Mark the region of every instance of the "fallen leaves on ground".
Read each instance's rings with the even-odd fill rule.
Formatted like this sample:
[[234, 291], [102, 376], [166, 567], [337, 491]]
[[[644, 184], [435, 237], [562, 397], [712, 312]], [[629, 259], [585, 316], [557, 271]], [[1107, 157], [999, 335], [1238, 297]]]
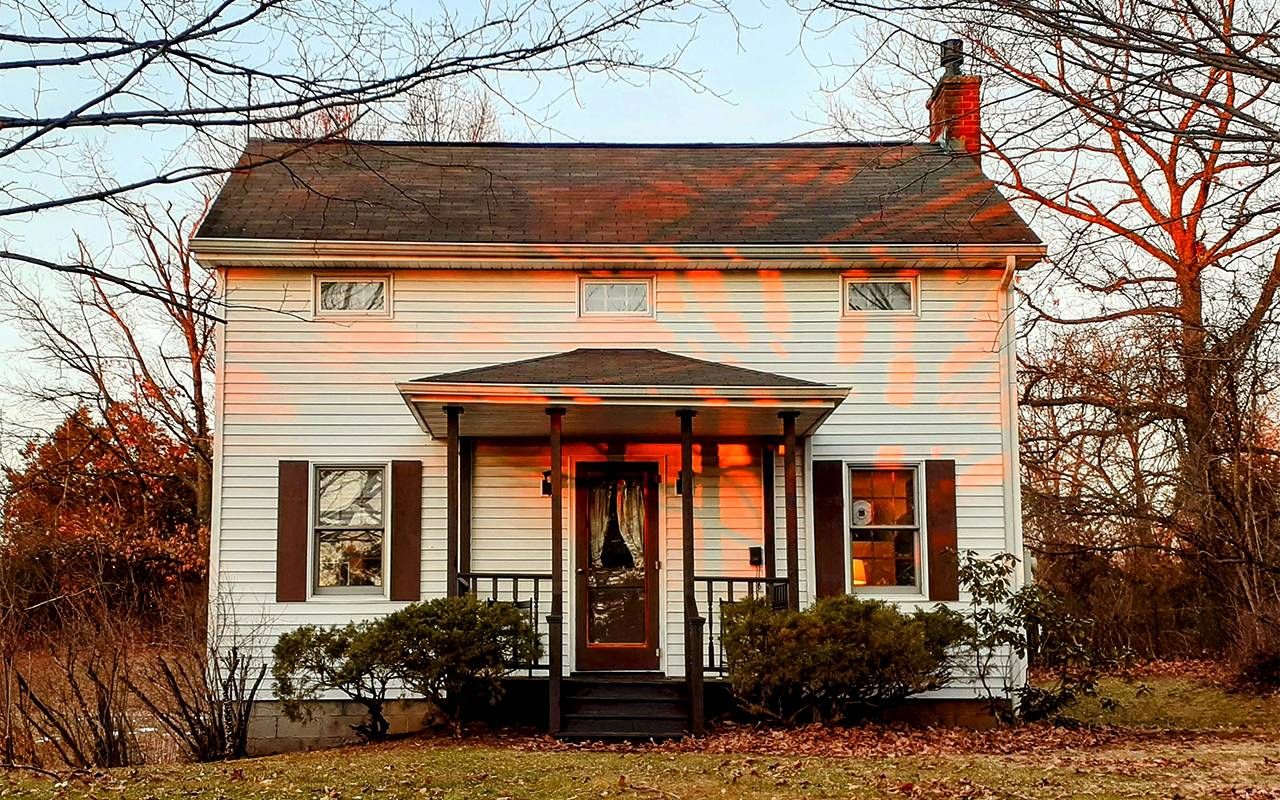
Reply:
[[[929, 755], [1034, 755], [1052, 751], [1082, 751], [1099, 748], [1187, 745], [1230, 738], [1250, 738], [1249, 734], [1230, 734], [1222, 732], [1178, 732], [1110, 727], [1065, 727], [1041, 724], [977, 731], [952, 728], [914, 728], [902, 726], [868, 725], [853, 727], [831, 727], [818, 724], [785, 729], [743, 725], [721, 725], [703, 737], [664, 742], [564, 741], [543, 735], [490, 734], [465, 738], [464, 743], [534, 752], [576, 752], [758, 754], [832, 758], [878, 758]], [[423, 738], [412, 741], [425, 747], [457, 745], [458, 739]]]

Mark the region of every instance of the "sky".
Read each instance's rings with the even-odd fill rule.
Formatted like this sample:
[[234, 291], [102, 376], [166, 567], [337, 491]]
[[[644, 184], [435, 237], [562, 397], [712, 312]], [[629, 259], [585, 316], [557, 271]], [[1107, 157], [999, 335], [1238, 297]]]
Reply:
[[[857, 46], [850, 25], [824, 36], [806, 33], [803, 16], [783, 0], [731, 0], [736, 24], [722, 14], [705, 16], [681, 58], [680, 68], [700, 75], [700, 89], [674, 76], [661, 73], [625, 81], [584, 73], [572, 84], [553, 77], [536, 86], [518, 78], [504, 82], [504, 95], [518, 102], [522, 110], [545, 124], [532, 127], [512, 115], [503, 124], [510, 138], [550, 141], [637, 142], [773, 142], [799, 138], [824, 138], [825, 99], [822, 91], [842, 74], [814, 66], [834, 61], [849, 62]], [[69, 252], [75, 245], [74, 231], [104, 258], [129, 258], [112, 247], [119, 237], [99, 216], [55, 211], [3, 224], [0, 229], [2, 243], [54, 259]], [[142, 132], [113, 136], [102, 157], [107, 169], [120, 174], [150, 170], [165, 163], [182, 141], [173, 134]], [[20, 331], [0, 318], [0, 423], [29, 415], [6, 388], [22, 375], [39, 374]], [[39, 88], [46, 104], [56, 89], [51, 76], [31, 74], [27, 83], [7, 81], [0, 89], [0, 109], [28, 109]], [[632, 40], [643, 49], [659, 53], [674, 46], [673, 32], [682, 40], [689, 32], [658, 27], [642, 29]], [[422, 7], [405, 7], [420, 18], [435, 12], [422, 0], [411, 0]], [[29, 279], [56, 292], [48, 277], [32, 270]], [[12, 27], [15, 21], [0, 10], [0, 26]]]

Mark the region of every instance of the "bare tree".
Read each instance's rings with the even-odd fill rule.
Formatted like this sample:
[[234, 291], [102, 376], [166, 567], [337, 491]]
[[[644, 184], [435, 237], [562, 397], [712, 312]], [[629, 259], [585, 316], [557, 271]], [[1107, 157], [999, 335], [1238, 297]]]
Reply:
[[[1280, 288], [1280, 194], [1280, 60], [1280, 10], [1271, 4], [1196, 0], [1118, 2], [987, 0], [823, 0], [803, 7], [817, 22], [839, 25], [858, 17], [879, 64], [917, 79], [914, 91], [881, 98], [901, 114], [901, 99], [932, 89], [937, 38], [954, 35], [964, 39], [984, 80], [982, 153], [989, 173], [1050, 241], [1051, 261], [1020, 283], [1028, 319], [1023, 340], [1023, 414], [1029, 512], [1047, 514], [1027, 527], [1047, 551], [1164, 552], [1194, 566], [1215, 601], [1230, 609], [1236, 642], [1280, 641], [1280, 521], [1262, 497], [1273, 490], [1275, 451], [1263, 435], [1274, 423], [1278, 357], [1277, 292]], [[1047, 525], [1078, 527], [1065, 543], [1060, 529], [1046, 536]], [[836, 119], [848, 126], [862, 117], [846, 108]]]
[[[88, 275], [121, 288], [163, 298], [147, 281], [79, 257], [21, 243], [16, 228], [36, 214], [62, 208], [83, 212], [169, 186], [227, 172], [249, 133], [271, 126], [354, 108], [370, 113], [404, 93], [473, 76], [496, 88], [517, 73], [535, 79], [552, 74], [675, 71], [681, 41], [660, 53], [647, 53], [634, 43], [633, 34], [641, 26], [667, 27], [688, 38], [703, 10], [719, 6], [719, 0], [571, 0], [485, 2], [472, 15], [444, 8], [427, 20], [369, 0], [351, 3], [332, 0], [145, 0], [115, 9], [82, 0], [18, 0], [0, 34], [0, 76], [21, 104], [0, 107], [0, 164], [11, 178], [0, 186], [0, 225], [6, 226], [0, 261]], [[155, 165], [146, 163], [157, 140], [167, 146]]]
[[[94, 409], [118, 452], [127, 453], [128, 432], [115, 429], [109, 409], [123, 403], [138, 407], [192, 453], [198, 466], [193, 489], [197, 504], [196, 517], [207, 525], [210, 511], [212, 462], [212, 375], [217, 296], [214, 276], [199, 265], [186, 245], [208, 204], [208, 194], [192, 212], [181, 213], [171, 204], [149, 206], [115, 198], [109, 201], [125, 227], [126, 243], [118, 252], [137, 256], [129, 265], [114, 259], [113, 269], [145, 282], [149, 292], [142, 296], [96, 276], [64, 275], [52, 294], [19, 273], [0, 273], [0, 295], [4, 314], [24, 331], [30, 347], [27, 356], [44, 369], [18, 391], [39, 404], [53, 407], [62, 418], [81, 406]], [[82, 246], [82, 263], [94, 272], [104, 271]]]
[[403, 101], [404, 108], [403, 119], [397, 127], [408, 139], [427, 141], [460, 141], [471, 142], [494, 141], [503, 138], [499, 110], [490, 93], [485, 90], [452, 83], [434, 82], [418, 90], [407, 93]]

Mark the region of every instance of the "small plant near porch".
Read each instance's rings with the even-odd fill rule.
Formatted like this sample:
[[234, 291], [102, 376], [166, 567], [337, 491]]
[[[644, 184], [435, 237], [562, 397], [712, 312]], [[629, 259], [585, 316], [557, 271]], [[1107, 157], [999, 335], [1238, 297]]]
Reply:
[[960, 615], [940, 606], [933, 610], [906, 614], [882, 602], [844, 596], [822, 599], [803, 612], [776, 611], [763, 601], [743, 601], [725, 608], [724, 639], [730, 682], [736, 696], [751, 712], [790, 724], [803, 721], [841, 722], [861, 718], [872, 710], [947, 684], [957, 663], [954, 649], [972, 634]]
[[308, 625], [282, 635], [273, 650], [275, 689], [286, 717], [305, 723], [320, 695], [335, 691], [364, 706], [369, 718], [353, 728], [365, 740], [384, 740], [390, 726], [382, 712], [393, 684], [430, 700], [458, 734], [465, 710], [495, 704], [501, 695], [501, 679], [515, 666], [536, 662], [542, 651], [535, 627], [525, 611], [510, 603], [482, 601], [466, 596], [442, 598], [416, 603], [380, 619], [328, 629]]
[[287, 717], [296, 722], [310, 721], [317, 696], [334, 690], [365, 707], [368, 719], [352, 727], [365, 740], [380, 740], [386, 737], [390, 725], [383, 713], [390, 685], [396, 673], [394, 652], [390, 649], [385, 619], [373, 622], [351, 623], [342, 627], [324, 628], [316, 626], [304, 626], [282, 635], [273, 649], [275, 692]]
[[502, 697], [501, 679], [514, 667], [535, 662], [541, 656], [541, 644], [528, 614], [511, 603], [482, 601], [468, 596], [440, 598], [411, 605], [386, 617], [382, 622], [392, 640], [397, 675], [406, 688], [432, 701], [453, 727], [460, 734], [465, 710], [492, 705]]

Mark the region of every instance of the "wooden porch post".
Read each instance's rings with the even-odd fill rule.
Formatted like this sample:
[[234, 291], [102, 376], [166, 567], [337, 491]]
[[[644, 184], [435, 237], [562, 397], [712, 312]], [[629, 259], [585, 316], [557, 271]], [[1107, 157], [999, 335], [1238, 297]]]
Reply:
[[549, 680], [549, 732], [554, 735], [561, 731], [561, 686], [563, 674], [563, 635], [564, 573], [563, 552], [564, 546], [562, 496], [563, 483], [562, 466], [562, 419], [565, 412], [564, 408], [548, 408], [550, 446], [551, 496], [552, 600], [551, 614], [547, 617], [550, 655]]
[[779, 414], [783, 423], [784, 463], [785, 526], [787, 562], [788, 608], [793, 611], [799, 610], [798, 543], [798, 501], [796, 457], [796, 412], [783, 412]]
[[776, 576], [775, 487], [774, 445], [766, 440], [762, 446], [761, 472], [763, 511], [763, 541], [765, 576], [770, 579]]
[[447, 494], [446, 507], [447, 521], [446, 568], [446, 596], [453, 597], [459, 595], [459, 531], [460, 511], [459, 507], [460, 491], [459, 466], [459, 419], [463, 410], [461, 406], [450, 405], [444, 407], [447, 423]]
[[469, 573], [472, 569], [472, 488], [474, 469], [475, 438], [469, 437], [460, 441], [460, 456], [459, 465], [460, 473], [459, 526], [459, 573]]
[[703, 733], [705, 708], [702, 649], [705, 620], [698, 612], [695, 590], [695, 562], [692, 436], [692, 428], [695, 411], [681, 410], [676, 413], [680, 420], [681, 438], [681, 508], [683, 553], [682, 572], [684, 595], [685, 639], [685, 667], [689, 709], [690, 732], [695, 735]]

